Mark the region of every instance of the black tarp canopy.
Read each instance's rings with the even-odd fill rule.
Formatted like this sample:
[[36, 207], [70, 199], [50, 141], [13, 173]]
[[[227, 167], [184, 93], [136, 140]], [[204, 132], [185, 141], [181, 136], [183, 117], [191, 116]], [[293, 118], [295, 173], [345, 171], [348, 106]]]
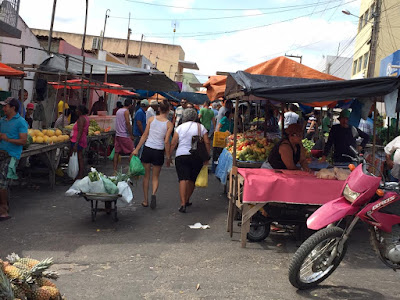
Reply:
[[[104, 82], [106, 69], [107, 66], [107, 82], [119, 84], [128, 87], [136, 89], [149, 90], [156, 92], [162, 91], [166, 92], [173, 91], [180, 91], [179, 86], [162, 72], [154, 69], [143, 69], [96, 59], [85, 57], [85, 76], [89, 77], [92, 65], [92, 79], [97, 81]], [[66, 57], [69, 57], [68, 62], [68, 73], [75, 75], [82, 75], [82, 56], [68, 55], [70, 56], [56, 55], [47, 59], [40, 65], [39, 70], [58, 73], [66, 73]]]
[[243, 71], [238, 72], [229, 74], [227, 78], [225, 94], [225, 98], [234, 98], [242, 96], [251, 96], [249, 100], [269, 99], [287, 103], [292, 102], [310, 103], [315, 102], [332, 101], [356, 98], [364, 98], [382, 96], [389, 94], [400, 87], [400, 77], [383, 77], [337, 81], [330, 81], [311, 79], [258, 75], [251, 74]]

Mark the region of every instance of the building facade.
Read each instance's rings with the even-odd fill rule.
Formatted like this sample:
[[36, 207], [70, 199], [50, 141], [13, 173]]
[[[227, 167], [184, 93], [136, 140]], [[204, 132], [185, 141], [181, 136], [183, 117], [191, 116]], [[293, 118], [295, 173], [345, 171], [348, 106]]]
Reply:
[[318, 65], [317, 70], [321, 72], [329, 74], [346, 80], [351, 79], [352, 58], [336, 56], [332, 56], [328, 55], [329, 56], [324, 56], [322, 60]]
[[[185, 53], [180, 45], [173, 45], [130, 40], [128, 50], [128, 64], [137, 67], [138, 64], [145, 68], [149, 67], [156, 68], [164, 73], [173, 80], [178, 81], [183, 81], [183, 69], [192, 68], [192, 64], [188, 64], [185, 60]], [[127, 39], [121, 39], [105, 37], [103, 43], [103, 50], [111, 53], [122, 60], [124, 60], [127, 43]], [[81, 34], [53, 31], [53, 38], [61, 38], [71, 45], [80, 49], [82, 46], [83, 35]], [[97, 36], [86, 35], [85, 44], [85, 50], [90, 50], [95, 51], [101, 49], [101, 38]], [[47, 36], [49, 34], [49, 30], [33, 29], [31, 30], [37, 35]], [[151, 66], [147, 65], [151, 62]]]
[[[370, 77], [375, 77], [379, 76], [380, 70], [380, 61], [400, 49], [400, 9], [398, 0], [362, 0], [360, 7], [358, 31], [356, 38], [352, 70], [352, 78], [364, 78], [368, 76], [368, 69], [372, 68]], [[376, 52], [372, 57], [373, 62], [370, 61], [371, 50]], [[373, 39], [376, 33], [376, 40]], [[375, 42], [375, 47], [372, 46]]]

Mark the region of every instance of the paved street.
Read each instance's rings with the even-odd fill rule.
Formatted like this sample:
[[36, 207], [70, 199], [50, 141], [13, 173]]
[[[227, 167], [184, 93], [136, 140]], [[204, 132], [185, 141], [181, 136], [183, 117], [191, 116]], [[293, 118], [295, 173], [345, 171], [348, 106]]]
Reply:
[[[119, 209], [119, 222], [115, 223], [109, 216], [101, 213], [94, 224], [90, 219], [90, 204], [82, 198], [69, 198], [63, 195], [69, 186], [58, 184], [53, 192], [43, 183], [38, 191], [26, 188], [12, 190], [11, 207], [12, 220], [0, 223], [0, 258], [12, 252], [40, 259], [53, 256], [55, 262], [54, 269], [59, 271], [60, 275], [57, 285], [68, 300], [81, 299], [297, 299], [400, 299], [399, 284], [400, 274], [384, 267], [372, 251], [365, 228], [361, 227], [355, 230], [349, 248], [347, 257], [331, 278], [318, 288], [311, 291], [298, 292], [289, 283], [287, 277], [288, 263], [298, 244], [290, 235], [274, 234], [262, 243], [249, 243], [246, 249], [240, 248], [239, 227], [235, 226], [235, 233], [232, 240], [226, 231], [227, 200], [221, 193], [224, 189], [214, 177], [210, 176], [209, 188], [195, 191], [192, 205], [186, 214], [179, 213], [178, 186], [175, 170], [171, 168], [162, 171], [156, 211], [141, 206], [142, 197], [141, 184], [135, 189], [134, 205]], [[211, 225], [209, 230], [193, 230], [187, 226], [197, 222]], [[99, 171], [110, 172], [110, 162], [105, 169], [99, 167]]]

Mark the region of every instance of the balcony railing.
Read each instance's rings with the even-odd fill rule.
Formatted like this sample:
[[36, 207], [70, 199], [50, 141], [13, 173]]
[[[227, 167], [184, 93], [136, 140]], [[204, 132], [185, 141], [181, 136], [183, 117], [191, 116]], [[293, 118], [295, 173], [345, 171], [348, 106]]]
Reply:
[[21, 32], [17, 28], [17, 24], [18, 20], [20, 0], [0, 0], [0, 36], [4, 36], [15, 37], [20, 38]]

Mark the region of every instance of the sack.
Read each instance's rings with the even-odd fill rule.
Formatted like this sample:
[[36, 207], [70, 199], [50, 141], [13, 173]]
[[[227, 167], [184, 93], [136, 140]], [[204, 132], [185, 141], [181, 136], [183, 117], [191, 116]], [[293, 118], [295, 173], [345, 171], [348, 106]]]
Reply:
[[214, 147], [224, 148], [226, 145], [226, 139], [229, 135], [229, 132], [227, 131], [225, 132], [214, 132], [213, 144], [213, 148]]
[[200, 128], [200, 124], [198, 124], [198, 135], [192, 137], [191, 145], [191, 149], [189, 151], [196, 159], [201, 161], [204, 162], [209, 160], [209, 155], [207, 151], [203, 137], [201, 135]]
[[114, 147], [111, 153], [108, 157], [109, 160], [113, 161], [115, 153], [115, 147]]
[[131, 176], [141, 176], [145, 174], [145, 170], [140, 160], [137, 156], [132, 156], [130, 163], [129, 172]]
[[79, 168], [78, 157], [76, 152], [74, 152], [71, 156], [69, 160], [68, 167], [68, 176], [73, 179], [75, 179], [77, 176], [79, 172]]
[[120, 196], [122, 197], [118, 199], [120, 199], [124, 202], [128, 204], [131, 203], [131, 202], [133, 198], [133, 194], [131, 189], [127, 182], [123, 181], [124, 182], [118, 182], [117, 186], [118, 188], [118, 194], [122, 195]]
[[200, 172], [197, 177], [195, 184], [196, 187], [207, 187], [208, 185], [208, 166], [206, 165], [204, 166], [203, 166]]

